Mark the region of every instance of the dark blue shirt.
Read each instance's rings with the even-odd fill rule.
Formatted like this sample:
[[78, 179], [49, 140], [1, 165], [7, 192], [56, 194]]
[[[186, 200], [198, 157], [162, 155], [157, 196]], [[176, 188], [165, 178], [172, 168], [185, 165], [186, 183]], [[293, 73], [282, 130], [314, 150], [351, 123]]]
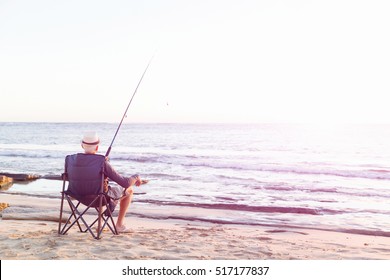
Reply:
[[79, 154], [67, 155], [65, 161], [65, 171], [69, 180], [68, 190], [74, 194], [81, 195], [97, 194], [101, 191], [102, 170], [104, 175], [124, 188], [130, 187], [131, 182], [131, 178], [124, 177], [117, 172], [116, 172], [103, 155], [77, 153]]

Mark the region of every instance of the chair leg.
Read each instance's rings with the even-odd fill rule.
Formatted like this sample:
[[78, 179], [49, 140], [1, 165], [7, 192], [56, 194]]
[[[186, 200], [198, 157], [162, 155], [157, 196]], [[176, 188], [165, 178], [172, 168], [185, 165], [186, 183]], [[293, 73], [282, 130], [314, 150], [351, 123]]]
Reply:
[[[76, 223], [81, 233], [82, 232], [89, 232], [96, 239], [100, 239], [103, 231], [106, 226], [110, 229], [113, 234], [118, 235], [115, 223], [107, 200], [105, 196], [103, 195], [98, 196], [82, 211], [79, 210], [79, 206], [82, 205], [80, 201], [75, 205], [70, 197], [66, 194], [64, 194], [64, 199], [66, 199], [69, 205], [71, 212], [67, 220], [63, 226], [61, 221], [59, 222], [59, 226], [58, 230], [59, 234], [65, 235]], [[91, 223], [87, 223], [83, 216], [90, 208], [95, 208], [99, 216]], [[98, 221], [98, 227], [96, 233], [91, 229]], [[63, 213], [63, 200], [61, 204], [60, 214], [61, 220]], [[90, 207], [96, 203], [99, 198], [99, 207]], [[107, 211], [107, 217], [104, 216], [103, 207], [105, 207]], [[84, 231], [81, 227], [81, 222], [86, 228]]]
[[[77, 218], [76, 217], [74, 213], [74, 205], [71, 204], [73, 204], [67, 196], [65, 197], [67, 200], [67, 201], [71, 210], [71, 213], [66, 222], [65, 222], [63, 227], [61, 229], [61, 221], [59, 223], [59, 234], [65, 235], [67, 231], [68, 231], [70, 227], [69, 224], [72, 218], [73, 217]], [[61, 213], [63, 210], [63, 200], [61, 203]], [[62, 212], [60, 215], [60, 220], [63, 220], [62, 219]]]
[[112, 228], [108, 222], [107, 224], [113, 234], [118, 235], [119, 235], [118, 231], [117, 231], [115, 223], [112, 216], [112, 212], [106, 199], [105, 197], [104, 199], [106, 203], [105, 203], [107, 206], [108, 215], [107, 219], [110, 219], [112, 226]]
[[62, 191], [61, 200], [60, 213], [58, 225], [58, 234], [61, 234], [62, 219], [63, 213], [64, 195], [65, 196], [63, 192]]
[[[76, 222], [78, 226], [80, 231], [82, 231], [82, 230], [75, 213], [76, 212], [78, 207], [80, 204], [80, 202], [75, 206], [69, 197], [66, 197], [69, 206], [71, 210], [71, 213], [64, 225], [64, 226], [60, 232], [60, 234], [66, 234], [69, 229], [70, 229]], [[72, 217], [76, 220], [72, 223], [71, 224]]]
[[[90, 208], [90, 206], [88, 206], [81, 214], [79, 210], [78, 212], [78, 206], [80, 205], [80, 201], [75, 207], [74, 205], [68, 197], [67, 198], [68, 202], [72, 212], [68, 220], [69, 222], [73, 216], [76, 219], [67, 227], [64, 226], [64, 227], [62, 231], [62, 234], [66, 234], [69, 229], [76, 223], [77, 223], [79, 228], [81, 232], [84, 232], [89, 231], [93, 237], [97, 239], [96, 235], [93, 232], [88, 224], [83, 217], [83, 216]], [[79, 221], [80, 219], [84, 225], [85, 225], [86, 229], [85, 231], [82, 230]], [[76, 216], [77, 213], [77, 218]]]

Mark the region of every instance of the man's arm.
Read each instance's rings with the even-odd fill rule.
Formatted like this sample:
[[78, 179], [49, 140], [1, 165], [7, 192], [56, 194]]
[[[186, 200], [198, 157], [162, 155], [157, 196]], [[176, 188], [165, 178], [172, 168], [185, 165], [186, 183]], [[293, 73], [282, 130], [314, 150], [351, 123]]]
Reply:
[[126, 188], [135, 184], [139, 186], [138, 182], [142, 182], [138, 175], [134, 175], [130, 177], [125, 177], [119, 174], [110, 164], [107, 160], [106, 160], [104, 164], [104, 173], [107, 177], [121, 186], [125, 188]]

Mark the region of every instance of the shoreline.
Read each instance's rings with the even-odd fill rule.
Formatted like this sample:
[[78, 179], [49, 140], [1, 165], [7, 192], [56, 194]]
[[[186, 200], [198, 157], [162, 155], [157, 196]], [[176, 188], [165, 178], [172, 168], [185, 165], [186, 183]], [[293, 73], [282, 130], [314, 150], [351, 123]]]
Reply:
[[[390, 231], [347, 228], [340, 227], [338, 228], [314, 227], [307, 225], [281, 224], [276, 224], [246, 221], [242, 221], [238, 219], [232, 220], [223, 219], [223, 217], [230, 217], [235, 216], [236, 208], [231, 209], [220, 207], [219, 203], [214, 208], [214, 204], [207, 208], [207, 204], [189, 203], [177, 203], [161, 201], [153, 201], [135, 198], [130, 208], [130, 216], [134, 218], [147, 219], [158, 221], [171, 220], [179, 222], [191, 222], [225, 226], [250, 227], [278, 228], [281, 227], [289, 231], [306, 230], [315, 230], [327, 232], [334, 232], [372, 236], [390, 237]], [[17, 192], [0, 192], [6, 195], [56, 200], [60, 199], [59, 195]], [[273, 213], [288, 213], [286, 212], [278, 212], [277, 209], [282, 207], [275, 207], [276, 211], [262, 211]], [[251, 207], [257, 209], [263, 210], [273, 207]], [[186, 212], [198, 214], [199, 215], [187, 215]], [[114, 213], [115, 218], [117, 215], [118, 207]], [[307, 212], [304, 207], [300, 209]], [[253, 209], [248, 212], [256, 212]], [[135, 193], [136, 197], [141, 194]], [[295, 214], [301, 214], [299, 211]], [[251, 206], [244, 206], [247, 208]]]
[[[141, 204], [132, 205], [126, 218], [126, 224], [132, 229], [132, 233], [115, 236], [109, 232], [104, 232], [102, 240], [95, 240], [88, 234], [82, 234], [73, 227], [67, 235], [61, 236], [57, 233], [58, 223], [52, 220], [58, 219], [59, 211], [59, 199], [0, 193], [0, 202], [9, 203], [10, 207], [3, 211], [0, 223], [0, 259], [8, 260], [47, 260], [51, 259], [64, 260], [70, 259], [77, 260], [95, 259], [114, 260], [118, 259], [155, 260], [218, 260], [222, 259], [233, 260], [245, 259], [300, 260], [337, 260], [341, 259], [356, 260], [390, 260], [390, 237], [366, 235], [361, 234], [286, 227], [280, 226], [215, 224], [204, 221], [190, 221], [174, 219], [152, 219], [147, 217], [148, 211], [154, 211]], [[169, 210], [176, 214], [184, 208], [179, 208]], [[146, 213], [144, 218], [131, 213], [138, 213], [142, 212]]]

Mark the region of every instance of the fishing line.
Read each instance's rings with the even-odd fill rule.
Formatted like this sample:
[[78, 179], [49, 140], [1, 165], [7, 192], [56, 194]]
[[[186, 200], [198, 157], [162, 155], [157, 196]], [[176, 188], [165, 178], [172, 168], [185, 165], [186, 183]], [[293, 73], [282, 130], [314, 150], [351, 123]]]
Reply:
[[142, 81], [145, 74], [148, 69], [151, 62], [154, 56], [154, 54], [149, 61], [139, 81], [131, 98], [124, 113], [120, 122], [118, 126], [114, 136], [108, 149], [105, 155], [107, 157], [110, 153], [112, 146], [118, 133], [129, 108], [136, 93]]

